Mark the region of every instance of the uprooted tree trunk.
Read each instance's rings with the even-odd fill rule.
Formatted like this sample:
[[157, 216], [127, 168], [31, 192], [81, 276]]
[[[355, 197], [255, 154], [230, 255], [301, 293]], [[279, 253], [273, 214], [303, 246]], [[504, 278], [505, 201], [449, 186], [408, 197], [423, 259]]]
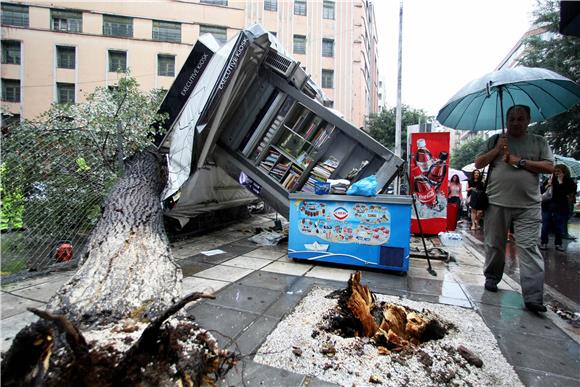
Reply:
[[47, 311], [30, 310], [42, 319], [18, 332], [2, 363], [3, 385], [64, 385], [93, 386], [126, 385], [200, 385], [228, 370], [235, 362], [235, 356], [219, 349], [214, 338], [183, 315], [173, 316], [188, 303], [200, 298], [211, 298], [211, 295], [195, 293], [180, 300], [182, 273], [172, 256], [163, 225], [160, 195], [162, 186], [160, 157], [154, 151], [145, 151], [127, 160], [124, 175], [113, 188], [105, 202], [103, 215], [92, 233], [82, 258], [79, 270], [57, 293], [49, 303]]

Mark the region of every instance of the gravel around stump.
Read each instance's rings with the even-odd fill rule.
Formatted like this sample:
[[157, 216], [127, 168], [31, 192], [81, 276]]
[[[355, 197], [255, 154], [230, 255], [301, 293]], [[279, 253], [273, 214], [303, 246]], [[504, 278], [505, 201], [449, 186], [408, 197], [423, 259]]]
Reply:
[[441, 322], [449, 323], [455, 326], [441, 339], [423, 343], [415, 350], [381, 355], [368, 338], [346, 338], [325, 332], [318, 328], [324, 317], [337, 303], [336, 299], [324, 298], [334, 290], [315, 287], [299, 304], [291, 314], [285, 318], [269, 336], [256, 354], [254, 361], [270, 366], [319, 378], [326, 381], [343, 385], [366, 385], [381, 384], [391, 386], [416, 386], [439, 385], [475, 386], [486, 385], [519, 386], [523, 385], [512, 367], [503, 356], [492, 333], [475, 311], [459, 307], [414, 301], [399, 297], [376, 294], [377, 300], [398, 304], [420, 311], [429, 310], [438, 316]]

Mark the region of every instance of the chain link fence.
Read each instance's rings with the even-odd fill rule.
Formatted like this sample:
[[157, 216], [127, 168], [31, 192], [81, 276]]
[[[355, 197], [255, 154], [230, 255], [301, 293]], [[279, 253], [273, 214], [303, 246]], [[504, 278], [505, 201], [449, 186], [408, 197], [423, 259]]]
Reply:
[[2, 131], [2, 161], [0, 165], [1, 191], [0, 228], [1, 264], [2, 278], [7, 279], [15, 275], [30, 272], [45, 271], [58, 266], [73, 264], [77, 261], [91, 230], [100, 216], [100, 207], [108, 187], [112, 182], [111, 173], [105, 173], [97, 167], [98, 163], [88, 155], [80, 157], [68, 140], [66, 131], [50, 132], [41, 128], [36, 129], [20, 125]]

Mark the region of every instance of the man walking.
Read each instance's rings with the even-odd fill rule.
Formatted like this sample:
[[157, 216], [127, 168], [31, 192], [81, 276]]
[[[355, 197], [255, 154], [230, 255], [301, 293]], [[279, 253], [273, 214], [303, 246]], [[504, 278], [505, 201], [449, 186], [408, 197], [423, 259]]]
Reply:
[[501, 280], [504, 271], [506, 245], [509, 226], [513, 222], [520, 269], [520, 282], [526, 309], [535, 312], [547, 312], [543, 303], [544, 269], [543, 259], [537, 245], [541, 226], [540, 173], [553, 173], [553, 153], [543, 137], [526, 133], [530, 122], [530, 107], [523, 105], [514, 105], [507, 110], [506, 134], [493, 136], [487, 140], [484, 152], [476, 156], [475, 167], [481, 169], [489, 164], [493, 165], [487, 188], [490, 204], [484, 215], [484, 241], [486, 258], [484, 273], [486, 278], [485, 289], [494, 292], [498, 290], [497, 285]]

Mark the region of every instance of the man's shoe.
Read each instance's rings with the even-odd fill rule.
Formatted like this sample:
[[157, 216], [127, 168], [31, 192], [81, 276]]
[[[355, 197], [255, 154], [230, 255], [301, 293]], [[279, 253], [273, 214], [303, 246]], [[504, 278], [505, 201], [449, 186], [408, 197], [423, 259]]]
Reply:
[[491, 292], [497, 292], [498, 290], [497, 284], [490, 280], [486, 280], [484, 287], [487, 290]]
[[547, 244], [542, 243], [539, 248], [542, 250], [547, 250]]
[[536, 313], [543, 313], [547, 312], [547, 308], [543, 304], [535, 303], [525, 303], [525, 307], [529, 310]]
[[561, 245], [556, 245], [555, 248], [558, 251], [564, 252], [565, 250], [563, 246]]

